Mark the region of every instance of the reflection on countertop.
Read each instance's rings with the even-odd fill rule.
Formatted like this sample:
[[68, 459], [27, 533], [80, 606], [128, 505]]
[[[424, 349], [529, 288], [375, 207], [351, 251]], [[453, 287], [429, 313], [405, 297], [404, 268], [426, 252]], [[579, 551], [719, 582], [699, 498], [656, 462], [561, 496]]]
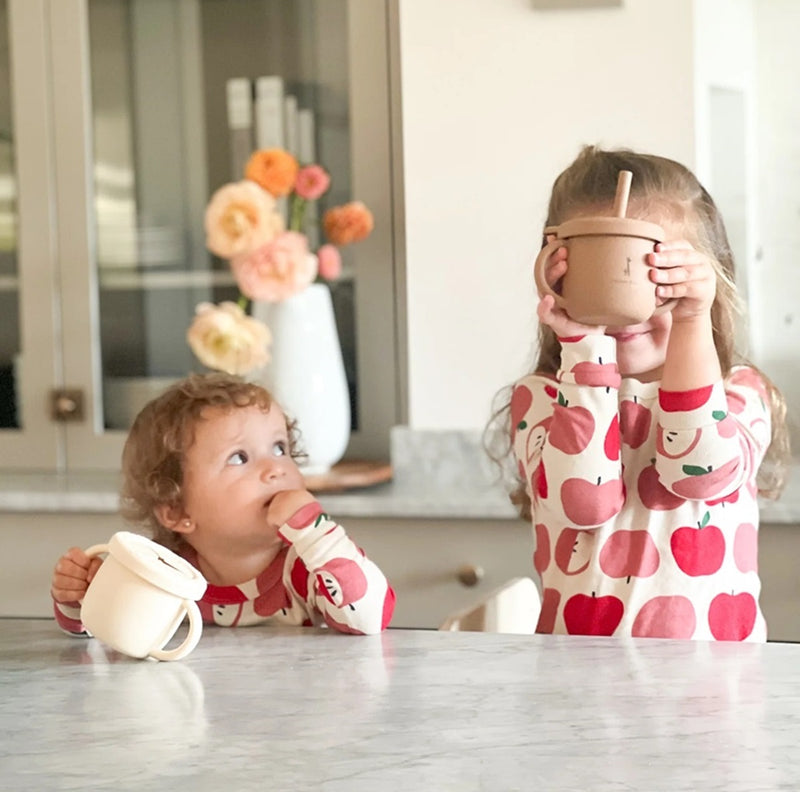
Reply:
[[49, 790], [136, 790], [140, 792], [266, 789], [358, 792], [362, 790], [697, 790], [730, 792], [797, 789], [800, 731], [800, 645], [750, 644], [390, 629], [379, 635], [355, 637], [309, 628], [208, 628], [192, 655], [176, 664], [137, 660], [110, 653], [95, 641], [62, 635], [51, 620], [0, 619], [0, 687], [5, 691], [0, 719], [4, 735], [0, 756], [2, 788], [22, 792]]
[[[478, 431], [416, 431], [403, 426], [392, 429], [391, 454], [394, 474], [392, 482], [340, 493], [326, 493], [319, 496], [324, 507], [344, 518], [516, 519], [517, 515], [498, 476], [497, 469], [487, 457]], [[119, 474], [115, 472], [103, 473], [50, 474], [25, 473], [4, 474], [0, 481], [0, 512], [62, 512], [115, 513], [118, 507]], [[787, 487], [779, 501], [762, 501], [762, 523], [800, 523], [800, 460], [792, 466]]]

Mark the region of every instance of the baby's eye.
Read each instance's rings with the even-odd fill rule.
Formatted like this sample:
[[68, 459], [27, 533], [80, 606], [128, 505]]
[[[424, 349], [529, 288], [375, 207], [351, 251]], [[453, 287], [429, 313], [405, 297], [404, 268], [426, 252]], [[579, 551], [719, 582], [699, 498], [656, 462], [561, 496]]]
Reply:
[[274, 455], [279, 456], [283, 456], [287, 455], [288, 451], [287, 444], [285, 441], [276, 441], [273, 445], [273, 451]]
[[230, 455], [226, 461], [226, 464], [231, 465], [237, 466], [245, 464], [248, 460], [247, 452], [242, 451], [237, 451]]

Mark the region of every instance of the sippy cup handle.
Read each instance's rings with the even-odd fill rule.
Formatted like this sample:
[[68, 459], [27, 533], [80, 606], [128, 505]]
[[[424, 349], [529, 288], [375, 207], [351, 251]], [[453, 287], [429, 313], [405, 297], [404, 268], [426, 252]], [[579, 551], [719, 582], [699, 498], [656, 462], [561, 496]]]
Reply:
[[150, 651], [149, 655], [157, 660], [168, 661], [177, 660], [189, 654], [196, 646], [202, 634], [202, 618], [198, 607], [195, 601], [187, 599], [183, 601], [189, 621], [189, 632], [181, 645], [171, 650], [155, 649]]
[[536, 284], [540, 297], [548, 295], [553, 297], [556, 304], [564, 310], [566, 307], [566, 302], [563, 297], [555, 292], [547, 282], [544, 271], [545, 264], [551, 255], [559, 248], [565, 246], [565, 240], [557, 238], [546, 244], [538, 254], [534, 267], [534, 276]]

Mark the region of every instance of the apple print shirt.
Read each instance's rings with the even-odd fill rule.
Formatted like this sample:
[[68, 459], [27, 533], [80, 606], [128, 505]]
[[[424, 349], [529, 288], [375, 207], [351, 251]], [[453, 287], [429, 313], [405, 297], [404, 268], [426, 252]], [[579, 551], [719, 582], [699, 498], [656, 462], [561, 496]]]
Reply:
[[[378, 566], [367, 558], [340, 526], [324, 513], [319, 503], [313, 502], [298, 510], [278, 531], [286, 545], [265, 570], [254, 579], [238, 585], [228, 586], [209, 585], [198, 604], [204, 623], [225, 626], [242, 626], [271, 621], [282, 624], [309, 626], [327, 625], [340, 632], [358, 634], [378, 633], [389, 625], [394, 609], [395, 595]], [[89, 635], [80, 620], [80, 603], [56, 603], [54, 607], [56, 621], [62, 629], [72, 634]], [[183, 555], [196, 567], [196, 556], [191, 548]]]
[[757, 565], [758, 511], [756, 473], [770, 440], [770, 417], [763, 381], [751, 367], [736, 367], [725, 381], [687, 392], [666, 392], [655, 384], [619, 377], [614, 339], [601, 335], [562, 339], [562, 366], [555, 378], [533, 374], [516, 383], [511, 399], [512, 435], [519, 471], [530, 495], [535, 542], [534, 565], [542, 580], [542, 608], [537, 630], [544, 633], [622, 635], [719, 640], [766, 641], [766, 624], [758, 603], [760, 587]]

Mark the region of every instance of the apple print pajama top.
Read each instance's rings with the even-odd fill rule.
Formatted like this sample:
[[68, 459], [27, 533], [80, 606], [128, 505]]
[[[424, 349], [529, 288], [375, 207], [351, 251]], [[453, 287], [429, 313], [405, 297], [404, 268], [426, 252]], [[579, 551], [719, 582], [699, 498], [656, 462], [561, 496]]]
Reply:
[[[319, 626], [324, 623], [340, 632], [358, 634], [376, 634], [388, 626], [394, 610], [395, 595], [378, 566], [367, 558], [340, 526], [324, 513], [319, 503], [313, 502], [299, 509], [278, 531], [286, 545], [265, 570], [253, 580], [233, 586], [209, 585], [198, 604], [204, 623], [226, 626], [242, 626], [271, 621], [287, 625]], [[56, 621], [62, 629], [72, 634], [89, 635], [80, 620], [80, 603], [56, 603], [54, 607]], [[196, 556], [191, 548], [182, 555], [196, 567]]]
[[751, 367], [736, 367], [725, 381], [686, 392], [666, 392], [655, 383], [620, 378], [616, 362], [616, 341], [601, 334], [562, 339], [562, 365], [556, 377], [532, 374], [516, 383], [511, 400], [512, 437], [519, 470], [530, 496], [535, 543], [534, 566], [541, 578], [543, 598], [537, 632], [729, 640], [766, 641], [766, 624], [758, 603], [760, 585], [757, 567], [758, 504], [755, 476], [770, 441], [770, 415], [763, 381]]

